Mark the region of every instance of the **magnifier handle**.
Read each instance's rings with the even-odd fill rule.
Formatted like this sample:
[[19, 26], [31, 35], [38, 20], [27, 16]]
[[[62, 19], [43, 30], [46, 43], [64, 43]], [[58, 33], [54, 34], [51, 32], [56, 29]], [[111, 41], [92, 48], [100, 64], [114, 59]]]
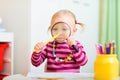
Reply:
[[[45, 42], [44, 43], [46, 44], [51, 41], [58, 37], [60, 34], [61, 33], [54, 35], [54, 36]], [[35, 50], [34, 48], [33, 52], [37, 52], [36, 48]]]
[[76, 45], [72, 45], [72, 47], [76, 50], [74, 51], [79, 52], [78, 47], [77, 49]]

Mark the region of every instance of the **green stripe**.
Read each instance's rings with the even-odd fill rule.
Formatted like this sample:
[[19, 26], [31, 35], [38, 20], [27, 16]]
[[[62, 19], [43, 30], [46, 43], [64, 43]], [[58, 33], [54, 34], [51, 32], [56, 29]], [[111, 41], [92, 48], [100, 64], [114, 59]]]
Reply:
[[108, 2], [106, 2], [107, 5], [107, 9], [108, 7], [107, 12], [107, 27], [106, 36], [107, 34], [106, 39], [108, 40], [106, 40], [108, 44], [108, 41], [109, 37], [108, 39], [109, 31], [109, 0], [104, 0]]
[[116, 31], [116, 37], [117, 35], [116, 40], [117, 44], [115, 45], [117, 45], [117, 49], [116, 53], [118, 54], [118, 58], [120, 62], [120, 34], [119, 36], [120, 32], [119, 29], [120, 31], [120, 7], [119, 9], [120, 5], [120, 0], [117, 0], [116, 5], [117, 12], [116, 15], [117, 15], [116, 18], [117, 21], [116, 22], [117, 25], [115, 26], [117, 26]]

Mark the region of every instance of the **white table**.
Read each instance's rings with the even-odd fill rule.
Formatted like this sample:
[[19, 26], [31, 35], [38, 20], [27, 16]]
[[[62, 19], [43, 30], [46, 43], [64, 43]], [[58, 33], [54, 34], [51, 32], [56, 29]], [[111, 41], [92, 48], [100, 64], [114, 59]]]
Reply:
[[[94, 77], [93, 73], [28, 73], [27, 76], [25, 76], [21, 74], [12, 75], [4, 78], [3, 80], [96, 80], [92, 77]], [[114, 79], [116, 80], [120, 80], [120, 78], [118, 79]]]

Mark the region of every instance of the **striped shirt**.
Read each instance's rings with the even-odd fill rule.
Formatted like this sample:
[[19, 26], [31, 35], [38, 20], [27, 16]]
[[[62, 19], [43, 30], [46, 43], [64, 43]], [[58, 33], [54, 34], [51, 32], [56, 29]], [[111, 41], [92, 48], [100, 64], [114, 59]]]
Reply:
[[77, 42], [76, 47], [78, 48], [79, 52], [77, 52], [72, 48], [74, 47], [69, 46], [66, 42], [60, 43], [56, 42], [56, 46], [55, 51], [57, 52], [55, 52], [58, 57], [60, 58], [64, 58], [72, 52], [74, 57], [76, 61], [76, 62], [73, 60], [66, 62], [61, 62], [55, 61], [55, 57], [53, 56], [52, 51], [53, 45], [52, 47], [53, 42], [49, 42], [46, 46], [46, 48], [42, 51], [38, 53], [32, 53], [31, 59], [31, 63], [35, 66], [37, 67], [38, 66], [44, 62], [45, 60], [46, 59], [47, 59], [46, 70], [46, 72], [80, 72], [80, 66], [82, 66], [86, 64], [88, 60], [88, 59], [82, 45], [77, 41], [75, 42]]

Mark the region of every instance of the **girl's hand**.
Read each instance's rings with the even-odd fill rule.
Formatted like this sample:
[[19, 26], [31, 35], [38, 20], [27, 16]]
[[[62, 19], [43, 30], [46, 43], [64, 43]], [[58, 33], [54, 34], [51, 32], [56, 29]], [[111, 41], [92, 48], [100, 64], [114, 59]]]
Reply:
[[40, 42], [36, 44], [34, 48], [34, 49], [36, 53], [40, 52], [44, 50], [46, 46], [46, 44], [42, 42]]
[[76, 46], [76, 43], [74, 39], [70, 38], [68, 38], [67, 41], [68, 44], [73, 47], [76, 52], [79, 52], [79, 50]]
[[67, 37], [67, 42], [70, 46], [75, 45], [76, 45], [76, 44], [75, 40], [69, 37], [68, 39]]

